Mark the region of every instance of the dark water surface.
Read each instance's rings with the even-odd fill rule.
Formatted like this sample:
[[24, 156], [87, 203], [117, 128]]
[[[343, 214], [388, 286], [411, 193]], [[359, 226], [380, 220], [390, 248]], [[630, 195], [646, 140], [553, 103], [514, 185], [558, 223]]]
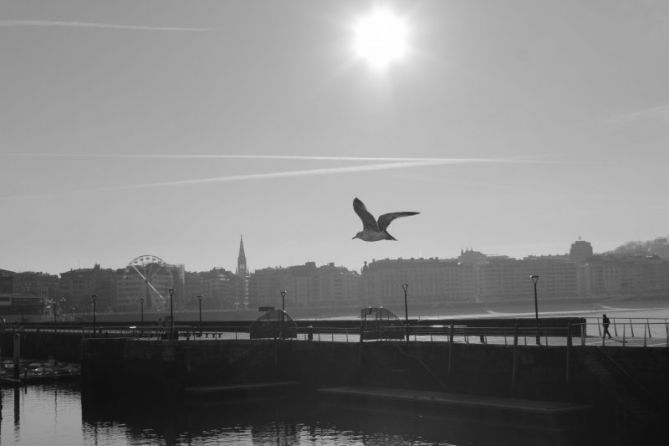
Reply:
[[562, 426], [534, 426], [488, 419], [466, 419], [429, 413], [386, 411], [382, 405], [373, 409], [340, 406], [330, 401], [308, 399], [258, 400], [232, 404], [160, 404], [83, 399], [77, 385], [54, 385], [2, 389], [2, 412], [0, 444], [5, 445], [221, 445], [512, 445], [632, 444], [614, 435], [604, 435], [594, 429]]

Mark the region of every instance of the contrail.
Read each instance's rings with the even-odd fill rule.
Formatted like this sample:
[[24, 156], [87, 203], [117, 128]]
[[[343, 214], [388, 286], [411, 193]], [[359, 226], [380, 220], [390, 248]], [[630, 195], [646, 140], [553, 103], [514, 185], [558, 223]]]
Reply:
[[148, 188], [183, 185], [244, 181], [309, 176], [329, 175], [334, 174], [399, 169], [413, 167], [429, 166], [439, 164], [450, 164], [450, 161], [437, 162], [433, 161], [419, 161], [397, 162], [341, 167], [298, 170], [251, 174], [215, 177], [154, 183], [136, 184], [109, 187], [94, 189], [91, 191], [109, 191]]
[[0, 156], [10, 157], [63, 158], [137, 159], [241, 159], [264, 160], [329, 161], [374, 162], [417, 162], [450, 163], [508, 163], [537, 162], [530, 160], [491, 158], [450, 158], [428, 157], [370, 157], [348, 156], [320, 156], [298, 155], [250, 155], [228, 154], [70, 154], [30, 153], [9, 153]]
[[620, 114], [608, 120], [614, 123], [633, 121], [645, 119], [657, 119], [665, 122], [669, 122], [669, 105], [665, 104], [666, 105], [661, 105], [650, 108], [640, 110], [636, 110], [631, 112]]
[[76, 190], [55, 193], [26, 195], [0, 196], [0, 198], [40, 198], [81, 193], [89, 193], [143, 189], [187, 185], [244, 181], [311, 176], [386, 170], [449, 164], [458, 164], [460, 160], [442, 159], [418, 160], [399, 162], [388, 162], [355, 166], [298, 170], [284, 171], [264, 173], [214, 177], [151, 183], [133, 184], [105, 187]]
[[67, 21], [39, 20], [0, 20], [0, 27], [67, 27], [90, 28], [124, 30], [153, 31], [166, 31], [189, 32], [208, 32], [213, 30], [210, 28], [174, 27], [163, 27], [155, 26], [133, 25], [93, 22]]

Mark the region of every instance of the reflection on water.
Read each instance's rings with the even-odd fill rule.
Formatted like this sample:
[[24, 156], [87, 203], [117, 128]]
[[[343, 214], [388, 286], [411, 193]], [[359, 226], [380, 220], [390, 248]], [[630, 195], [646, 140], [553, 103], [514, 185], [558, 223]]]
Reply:
[[[218, 444], [251, 445], [450, 445], [548, 445], [599, 444], [603, 435], [583, 429], [511, 425], [488, 420], [461, 419], [426, 413], [402, 413], [337, 406], [321, 401], [300, 399], [268, 400], [221, 405], [146, 404], [83, 400], [76, 385], [57, 385], [2, 389], [2, 412], [0, 444], [5, 445], [185, 445], [211, 445]], [[613, 436], [605, 439], [606, 446], [623, 444]]]

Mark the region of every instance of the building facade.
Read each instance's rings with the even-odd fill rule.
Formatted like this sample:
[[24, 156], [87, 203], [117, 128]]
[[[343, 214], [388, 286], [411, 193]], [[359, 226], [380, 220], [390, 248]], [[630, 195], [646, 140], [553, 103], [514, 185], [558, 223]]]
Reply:
[[249, 283], [249, 297], [251, 306], [273, 306], [279, 309], [282, 304], [281, 291], [286, 290], [285, 302], [286, 308], [290, 307], [307, 308], [313, 309], [355, 305], [360, 301], [359, 274], [342, 267], [336, 266], [332, 263], [318, 267], [314, 262], [308, 262], [303, 265], [298, 265], [285, 268], [268, 268], [257, 270], [251, 275]]

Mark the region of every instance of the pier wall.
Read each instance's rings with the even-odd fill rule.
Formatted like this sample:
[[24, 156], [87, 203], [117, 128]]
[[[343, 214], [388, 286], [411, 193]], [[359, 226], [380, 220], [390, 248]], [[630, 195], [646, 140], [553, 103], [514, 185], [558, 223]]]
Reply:
[[[150, 395], [179, 394], [187, 387], [242, 384], [281, 381], [297, 381], [308, 389], [354, 385], [434, 390], [511, 397], [598, 403], [606, 393], [607, 404], [614, 399], [620, 404], [647, 395], [664, 407], [669, 398], [669, 348], [575, 346], [571, 348], [431, 342], [376, 342], [354, 343], [254, 340], [229, 341], [202, 339], [188, 341], [148, 340], [125, 338], [87, 338], [79, 333], [22, 332], [21, 356], [26, 358], [82, 361], [83, 386], [90, 391]], [[3, 357], [12, 357], [13, 332], [0, 332], [0, 343]]]
[[[561, 347], [509, 346], [470, 344], [381, 342], [360, 344], [282, 341], [148, 341], [125, 339], [85, 339], [83, 345], [82, 365], [84, 388], [94, 391], [108, 391], [155, 395], [178, 394], [188, 387], [241, 384], [282, 381], [295, 381], [310, 389], [351, 385], [357, 385], [432, 390], [521, 398], [597, 403], [604, 389], [618, 382], [604, 362], [604, 372], [596, 369], [603, 363], [602, 352], [596, 347]], [[634, 381], [661, 400], [669, 401], [669, 390], [664, 378], [669, 371], [669, 352], [663, 349], [617, 349], [612, 354]]]

